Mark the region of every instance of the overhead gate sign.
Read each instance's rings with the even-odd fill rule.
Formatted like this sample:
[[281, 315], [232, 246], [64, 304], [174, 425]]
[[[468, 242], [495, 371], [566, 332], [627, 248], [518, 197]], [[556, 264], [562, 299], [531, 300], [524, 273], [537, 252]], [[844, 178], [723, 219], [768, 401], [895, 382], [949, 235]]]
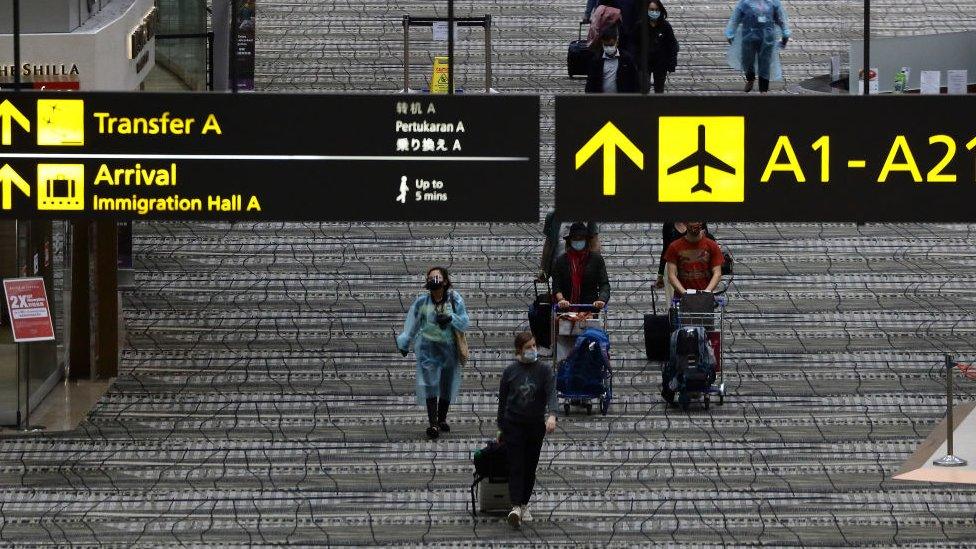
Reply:
[[538, 221], [539, 99], [531, 96], [464, 96], [275, 94], [25, 93], [0, 94], [0, 218], [244, 220], [320, 221]]
[[787, 221], [976, 222], [976, 98], [964, 96], [821, 96], [707, 96], [566, 96], [556, 98], [556, 209], [560, 218], [631, 222], [691, 219], [734, 221]]

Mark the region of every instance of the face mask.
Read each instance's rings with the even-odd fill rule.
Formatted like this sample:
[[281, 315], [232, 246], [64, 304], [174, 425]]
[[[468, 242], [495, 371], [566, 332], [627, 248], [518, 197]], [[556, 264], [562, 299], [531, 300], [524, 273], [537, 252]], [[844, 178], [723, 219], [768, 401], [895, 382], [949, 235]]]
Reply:
[[427, 280], [425, 287], [430, 290], [435, 290], [440, 288], [444, 286], [444, 282], [442, 278], [438, 276], [433, 276]]
[[604, 45], [603, 48], [604, 52], [607, 57], [615, 57], [617, 53], [617, 48], [616, 46], [612, 46]]
[[577, 251], [581, 251], [585, 249], [586, 245], [586, 241], [584, 240], [575, 240], [571, 241], [571, 248]]
[[521, 362], [526, 364], [535, 362], [538, 357], [538, 353], [536, 349], [531, 349], [526, 351], [521, 355], [520, 360]]
[[659, 11], [648, 11], [648, 16], [650, 20], [654, 21], [658, 20], [661, 14]]

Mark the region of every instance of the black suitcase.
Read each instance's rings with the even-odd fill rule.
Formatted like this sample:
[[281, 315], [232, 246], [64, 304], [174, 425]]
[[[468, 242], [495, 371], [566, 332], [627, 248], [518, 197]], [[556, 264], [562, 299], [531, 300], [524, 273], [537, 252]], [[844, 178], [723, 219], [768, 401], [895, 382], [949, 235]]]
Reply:
[[669, 349], [670, 345], [671, 325], [668, 314], [658, 315], [656, 309], [656, 298], [652, 292], [652, 305], [654, 310], [653, 314], [644, 314], [644, 333], [646, 354], [649, 361], [668, 361], [670, 354]]
[[538, 291], [538, 281], [533, 282], [535, 289], [536, 296], [533, 303], [529, 309], [528, 315], [530, 330], [535, 338], [538, 346], [548, 349], [551, 347], [552, 315], [552, 304], [551, 291], [547, 278], [546, 285], [547, 293], [543, 294]]
[[582, 27], [588, 23], [580, 23], [580, 29], [578, 39], [573, 41], [569, 44], [567, 60], [568, 70], [569, 77], [580, 76], [586, 76], [593, 51], [587, 44], [587, 40], [582, 39]]

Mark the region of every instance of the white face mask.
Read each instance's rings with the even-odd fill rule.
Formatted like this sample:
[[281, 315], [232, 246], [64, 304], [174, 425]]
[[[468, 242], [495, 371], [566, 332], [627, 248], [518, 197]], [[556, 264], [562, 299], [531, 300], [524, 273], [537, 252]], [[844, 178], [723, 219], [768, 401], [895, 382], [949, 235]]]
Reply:
[[607, 57], [615, 57], [617, 53], [617, 46], [612, 46], [604, 45], [603, 48], [604, 52]]
[[538, 353], [536, 349], [529, 349], [523, 353], [520, 357], [521, 362], [526, 364], [536, 362], [538, 358]]
[[574, 240], [572, 241], [571, 242], [571, 246], [574, 250], [578, 251], [582, 251], [586, 246], [586, 241], [584, 240]]

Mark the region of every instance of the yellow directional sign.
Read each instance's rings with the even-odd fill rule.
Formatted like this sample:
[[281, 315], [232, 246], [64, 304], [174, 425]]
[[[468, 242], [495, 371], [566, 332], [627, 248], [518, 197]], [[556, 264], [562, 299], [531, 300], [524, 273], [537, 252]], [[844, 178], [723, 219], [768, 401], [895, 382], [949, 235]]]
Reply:
[[37, 102], [37, 144], [44, 146], [84, 146], [84, 100], [40, 99]]
[[744, 202], [745, 132], [744, 116], [717, 116], [707, 117], [685, 116], [661, 116], [659, 120], [658, 198], [660, 202]]
[[30, 132], [30, 121], [8, 100], [4, 100], [0, 105], [0, 144], [7, 146], [11, 145], [12, 141], [12, 123], [14, 121], [26, 131]]
[[2, 199], [0, 199], [0, 209], [9, 210], [12, 208], [12, 187], [15, 186], [25, 195], [29, 197], [31, 193], [30, 185], [11, 167], [5, 163], [0, 170], [0, 187], [2, 187]]
[[643, 170], [644, 164], [644, 154], [611, 122], [607, 122], [593, 137], [575, 153], [575, 169], [579, 170], [601, 147], [603, 151], [603, 195], [608, 196], [616, 195], [616, 149], [619, 148], [639, 169]]

